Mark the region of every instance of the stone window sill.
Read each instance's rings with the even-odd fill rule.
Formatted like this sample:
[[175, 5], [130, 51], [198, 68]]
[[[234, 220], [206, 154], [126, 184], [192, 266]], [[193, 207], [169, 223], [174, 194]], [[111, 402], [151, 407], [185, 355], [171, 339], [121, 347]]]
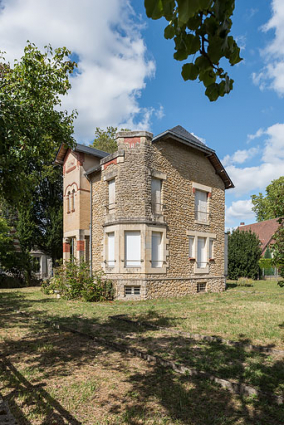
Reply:
[[209, 226], [210, 224], [207, 220], [206, 222], [204, 221], [195, 220], [195, 224], [199, 224]]

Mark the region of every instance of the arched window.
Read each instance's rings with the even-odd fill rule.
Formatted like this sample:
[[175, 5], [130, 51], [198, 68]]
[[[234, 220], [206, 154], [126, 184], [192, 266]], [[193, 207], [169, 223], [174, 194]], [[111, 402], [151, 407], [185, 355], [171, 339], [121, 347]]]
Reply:
[[75, 189], [73, 189], [72, 192], [72, 211], [75, 211]]
[[71, 209], [71, 200], [70, 191], [68, 191], [67, 198], [67, 212], [69, 213]]

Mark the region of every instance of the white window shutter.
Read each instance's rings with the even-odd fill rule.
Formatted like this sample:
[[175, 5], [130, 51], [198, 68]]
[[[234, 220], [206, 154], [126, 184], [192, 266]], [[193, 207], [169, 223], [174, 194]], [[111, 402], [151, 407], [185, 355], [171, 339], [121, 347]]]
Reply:
[[207, 264], [206, 242], [206, 238], [202, 237], [198, 237], [197, 242], [197, 267], [200, 268], [206, 268]]
[[113, 232], [107, 234], [107, 248], [108, 246], [107, 255], [107, 265], [110, 267], [114, 267], [115, 265], [115, 233]]
[[153, 268], [162, 267], [163, 263], [162, 248], [162, 233], [158, 232], [152, 232], [152, 256], [151, 254], [152, 260], [152, 266]]
[[197, 220], [206, 222], [207, 220], [207, 192], [196, 190], [195, 195], [195, 209], [197, 213], [197, 215], [196, 213]]
[[115, 206], [115, 179], [108, 181], [109, 195], [109, 209], [113, 209]]
[[161, 190], [162, 182], [161, 180], [156, 178], [152, 178], [151, 187], [152, 205], [154, 214], [155, 213], [159, 213], [161, 210]]
[[128, 267], [140, 267], [141, 263], [141, 236], [140, 231], [129, 231], [125, 232], [125, 266]]

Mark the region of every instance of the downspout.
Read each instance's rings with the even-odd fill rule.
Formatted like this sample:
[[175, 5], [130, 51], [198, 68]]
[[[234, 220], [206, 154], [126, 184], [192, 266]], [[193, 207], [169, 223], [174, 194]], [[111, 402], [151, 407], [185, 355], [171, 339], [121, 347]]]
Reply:
[[89, 248], [90, 254], [89, 252], [90, 264], [90, 276], [92, 276], [92, 179], [90, 179], [90, 244]]

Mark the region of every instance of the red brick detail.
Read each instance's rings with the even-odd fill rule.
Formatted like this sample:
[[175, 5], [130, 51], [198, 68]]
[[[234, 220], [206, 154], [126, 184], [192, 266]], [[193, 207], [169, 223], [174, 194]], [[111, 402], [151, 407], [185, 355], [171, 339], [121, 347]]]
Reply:
[[63, 165], [63, 175], [65, 175], [65, 165]]
[[134, 148], [137, 144], [140, 144], [140, 137], [136, 137], [132, 138], [126, 138], [124, 139], [124, 143], [129, 145], [130, 148]]
[[80, 240], [78, 241], [77, 242], [77, 251], [84, 251], [85, 247], [85, 243], [84, 240]]
[[192, 192], [195, 193], [196, 189], [194, 188], [193, 187]]
[[104, 164], [104, 169], [106, 169], [109, 165], [113, 164], [117, 164], [117, 158], [114, 159]]
[[63, 243], [63, 253], [70, 253], [70, 244], [66, 243]]
[[75, 169], [76, 169], [76, 166], [73, 166], [67, 170], [66, 173], [66, 174], [69, 173]]
[[211, 198], [212, 197], [212, 193], [210, 192], [208, 192], [207, 195], [208, 198]]
[[82, 166], [85, 159], [85, 157], [84, 153], [80, 152], [77, 152], [76, 154], [78, 162], [78, 165], [81, 166]]

